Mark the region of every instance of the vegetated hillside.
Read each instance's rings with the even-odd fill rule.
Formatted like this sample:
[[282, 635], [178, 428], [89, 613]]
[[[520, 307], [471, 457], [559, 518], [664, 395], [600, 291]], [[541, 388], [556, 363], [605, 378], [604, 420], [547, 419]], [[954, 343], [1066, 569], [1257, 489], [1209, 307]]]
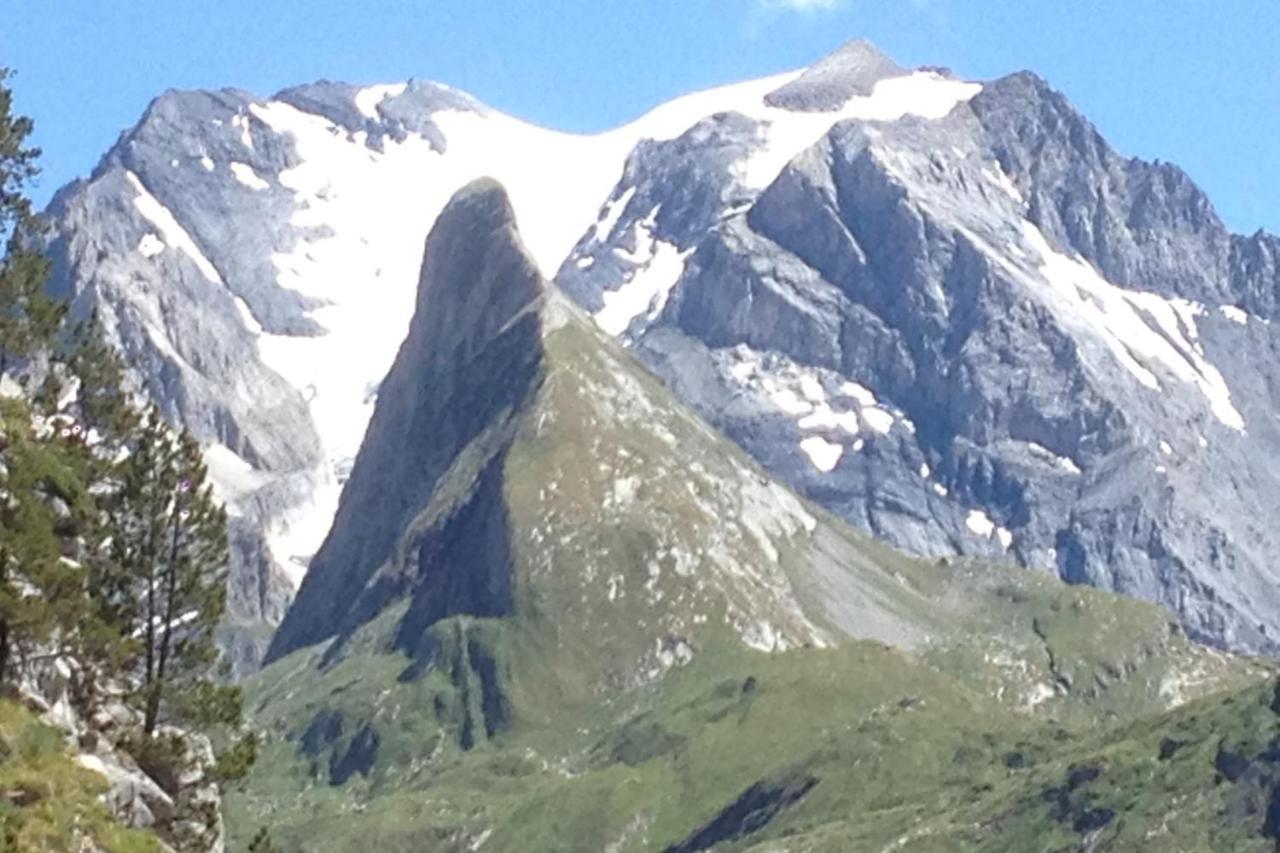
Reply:
[[[228, 804], [231, 838], [244, 841], [264, 823], [287, 849], [683, 850], [742, 849], [783, 838], [794, 849], [1026, 849], [1153, 832], [1177, 818], [1212, 846], [1235, 835], [1263, 840], [1263, 818], [1225, 821], [1213, 807], [1216, 739], [1235, 737], [1254, 774], [1237, 774], [1239, 797], [1270, 790], [1260, 738], [1274, 727], [1267, 666], [1194, 645], [1162, 610], [1031, 572], [968, 560], [931, 561], [901, 555], [797, 497], [696, 416], [542, 279], [521, 245], [504, 191], [490, 181], [467, 187], [447, 206], [428, 241], [415, 318], [380, 396], [331, 533], [273, 645], [273, 663], [249, 683], [248, 712], [265, 739], [254, 774]], [[1198, 792], [1197, 811], [1180, 812], [1166, 793]]]

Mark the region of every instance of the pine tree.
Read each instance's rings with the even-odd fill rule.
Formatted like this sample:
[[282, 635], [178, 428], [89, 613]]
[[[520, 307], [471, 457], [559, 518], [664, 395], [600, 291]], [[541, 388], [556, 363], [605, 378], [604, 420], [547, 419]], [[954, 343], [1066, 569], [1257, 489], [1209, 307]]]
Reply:
[[[93, 515], [92, 500], [86, 491], [84, 477], [89, 455], [66, 436], [49, 402], [57, 393], [27, 399], [0, 399], [0, 683], [9, 684], [18, 676], [17, 665], [32, 653], [53, 654], [77, 645], [81, 637], [93, 633], [83, 567], [72, 556], [77, 538]], [[0, 239], [7, 247], [0, 264], [0, 378], [15, 362], [52, 349], [55, 335], [65, 313], [63, 305], [45, 294], [49, 270], [47, 259], [29, 246], [40, 228], [24, 190], [38, 171], [36, 164], [39, 151], [26, 143], [33, 127], [30, 119], [13, 115], [8, 70], [0, 69]]]
[[17, 677], [19, 663], [33, 653], [47, 654], [75, 645], [80, 632], [88, 630], [90, 609], [82, 566], [63, 552], [91, 513], [91, 505], [83, 485], [83, 455], [64, 442], [57, 429], [34, 418], [26, 404], [16, 399], [0, 400], [0, 594], [0, 684], [11, 685]]
[[203, 725], [237, 722], [240, 713], [239, 691], [216, 684], [218, 652], [213, 635], [225, 612], [227, 555], [226, 513], [212, 494], [199, 446], [189, 434], [174, 435], [153, 407], [145, 413], [127, 459], [121, 465], [118, 488], [108, 500], [114, 572], [101, 580], [107, 585], [102, 594], [112, 614], [139, 644], [137, 672], [145, 733], [153, 734], [163, 714]]
[[14, 360], [27, 358], [50, 343], [62, 320], [66, 306], [46, 294], [45, 289], [49, 275], [49, 262], [39, 251], [30, 247], [31, 238], [41, 227], [25, 194], [28, 184], [38, 172], [36, 161], [40, 153], [38, 149], [26, 145], [33, 126], [30, 119], [12, 115], [12, 92], [5, 84], [11, 73], [0, 67], [0, 239], [8, 244], [6, 255], [0, 266], [0, 376], [13, 365]]
[[[164, 719], [206, 729], [239, 724], [242, 708], [241, 690], [220, 683], [219, 653], [213, 638], [225, 612], [227, 557], [226, 512], [214, 498], [198, 443], [188, 433], [174, 434], [154, 408], [140, 413], [127, 391], [123, 358], [105, 341], [95, 318], [58, 342], [67, 307], [46, 295], [50, 264], [35, 247], [41, 227], [24, 192], [37, 171], [38, 150], [27, 145], [31, 120], [13, 116], [8, 72], [0, 68], [0, 239], [7, 247], [0, 265], [0, 374], [37, 355], [54, 355], [59, 343], [68, 347], [60, 369], [47, 371], [44, 388], [28, 401], [0, 398], [0, 686], [13, 680], [17, 658], [35, 648], [47, 653], [71, 652], [88, 671], [90, 686], [106, 679], [130, 685], [143, 714], [145, 734], [151, 737]], [[228, 780], [243, 774], [254, 759], [257, 742], [248, 734], [235, 741], [220, 759], [219, 770]], [[70, 411], [54, 411], [65, 377], [77, 385]]]

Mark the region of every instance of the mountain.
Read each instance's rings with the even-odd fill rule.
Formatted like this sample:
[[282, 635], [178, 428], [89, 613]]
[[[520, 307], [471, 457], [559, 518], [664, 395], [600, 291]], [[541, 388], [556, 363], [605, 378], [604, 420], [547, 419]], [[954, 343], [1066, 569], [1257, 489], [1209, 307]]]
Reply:
[[[248, 682], [248, 707], [264, 741], [252, 778], [229, 800], [231, 841], [239, 844], [265, 822], [286, 849], [591, 850], [815, 849], [1028, 849], [1027, 844], [1120, 842], [1174, 826], [1204, 833], [1207, 842], [1271, 843], [1263, 814], [1225, 821], [1214, 808], [1267, 796], [1275, 782], [1265, 738], [1280, 728], [1265, 665], [1198, 647], [1157, 607], [1063, 584], [1043, 574], [968, 560], [925, 561], [897, 554], [790, 491], [700, 419], [541, 274], [519, 238], [514, 207], [500, 185], [487, 178], [464, 187], [445, 207], [427, 240], [414, 317], [381, 391], [329, 534], [272, 644], [267, 668]], [[1163, 791], [1209, 791], [1204, 802], [1171, 814]], [[1214, 756], [1228, 755], [1235, 779], [1213, 790]]]
[[866, 42], [854, 42], [808, 69], [682, 97], [623, 127], [593, 137], [558, 134], [510, 118], [447, 86], [419, 81], [365, 88], [325, 82], [288, 89], [264, 100], [236, 90], [164, 93], [88, 177], [60, 191], [50, 208], [57, 287], [85, 314], [96, 309], [153, 401], [207, 442], [210, 466], [236, 515], [229, 645], [250, 670], [332, 524], [384, 377], [409, 326], [424, 238], [448, 198], [470, 179], [490, 174], [507, 188], [535, 264], [702, 416], [798, 493], [893, 545], [924, 556], [967, 555], [1029, 567], [1169, 606], [1194, 637], [1217, 646], [1272, 654], [1280, 616], [1270, 556], [1278, 536], [1255, 510], [1277, 502], [1276, 406], [1277, 237], [1230, 235], [1201, 191], [1175, 166], [1121, 158], [1061, 95], [1027, 72], [980, 84], [934, 69], [902, 69]]
[[[561, 284], [608, 326], [623, 335], [682, 398], [798, 490], [879, 537], [916, 553], [981, 555], [1046, 570], [1065, 578], [1156, 601], [1176, 611], [1196, 638], [1228, 647], [1274, 653], [1277, 607], [1272, 527], [1252, 509], [1275, 502], [1275, 294], [1275, 237], [1230, 235], [1188, 177], [1172, 166], [1124, 159], [1058, 94], [1029, 73], [971, 87], [918, 71], [880, 80], [870, 94], [845, 101], [843, 117], [797, 157], [772, 142], [788, 138], [783, 126], [719, 117], [673, 142], [638, 148], [610, 201], [611, 227], [582, 239], [559, 273]], [[824, 129], [832, 115], [813, 113]]]

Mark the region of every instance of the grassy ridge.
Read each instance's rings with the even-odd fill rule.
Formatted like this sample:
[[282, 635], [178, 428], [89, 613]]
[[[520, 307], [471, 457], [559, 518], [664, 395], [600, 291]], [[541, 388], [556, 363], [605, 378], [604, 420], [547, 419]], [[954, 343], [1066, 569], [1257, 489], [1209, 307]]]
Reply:
[[[1217, 842], [1264, 843], [1266, 802], [1235, 822], [1220, 817], [1237, 782], [1215, 787], [1218, 738], [1238, 737], [1245, 762], [1259, 760], [1275, 721], [1262, 688], [1268, 667], [1196, 647], [1158, 609], [1014, 568], [965, 561], [931, 562], [898, 554], [794, 496], [677, 402], [621, 350], [566, 309], [546, 338], [547, 376], [502, 450], [501, 510], [510, 546], [511, 611], [500, 618], [447, 617], [429, 625], [409, 644], [394, 641], [412, 612], [407, 597], [390, 604], [352, 635], [279, 660], [247, 685], [249, 714], [264, 740], [248, 783], [226, 798], [232, 850], [266, 824], [285, 851], [548, 851], [737, 850], [1005, 850], [1072, 849], [1113, 838], [1159, 838], [1162, 826], [1185, 822], [1191, 850], [1224, 849]], [[471, 457], [497, 458], [468, 447], [444, 476], [423, 516], [435, 525], [407, 531], [397, 553], [428, 553], [454, 510], [482, 499]], [[424, 567], [387, 561], [386, 574], [412, 583]], [[430, 570], [490, 573], [491, 566], [441, 562]], [[1258, 781], [1249, 801], [1266, 800], [1269, 782]], [[1184, 814], [1169, 797], [1201, 798]], [[1164, 740], [1186, 742], [1161, 760]]]

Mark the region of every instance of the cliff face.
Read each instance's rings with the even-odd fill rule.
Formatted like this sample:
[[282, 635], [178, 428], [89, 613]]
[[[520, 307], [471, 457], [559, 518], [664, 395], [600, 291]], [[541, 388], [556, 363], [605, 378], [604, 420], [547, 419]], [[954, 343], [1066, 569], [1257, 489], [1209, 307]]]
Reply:
[[1219, 646], [1270, 652], [1277, 626], [1272, 531], [1253, 511], [1276, 501], [1274, 317], [1278, 300], [1276, 237], [1230, 235], [1206, 198], [1176, 167], [1122, 158], [1062, 96], [1028, 72], [981, 84], [900, 66], [858, 42], [805, 70], [679, 98], [619, 130], [587, 138], [532, 128], [437, 83], [360, 87], [318, 82], [262, 99], [237, 91], [165, 93], [107, 155], [93, 176], [62, 191], [52, 207], [57, 284], [83, 312], [97, 310], [153, 400], [208, 444], [211, 469], [236, 513], [229, 643], [251, 667], [331, 525], [384, 378], [413, 315], [425, 236], [457, 187], [486, 173], [503, 179], [535, 262], [606, 331], [624, 339], [678, 394], [786, 483], [859, 527], [917, 554], [982, 555], [1169, 605], [1194, 635]]
[[[391, 598], [408, 595], [415, 603], [411, 610], [422, 629], [448, 615], [499, 616], [510, 612], [512, 568], [502, 490], [504, 460], [519, 419], [544, 378], [541, 314], [545, 284], [518, 240], [511, 204], [497, 184], [482, 182], [467, 187], [448, 205], [427, 242], [416, 312], [407, 337], [379, 393], [379, 402], [341, 501], [335, 523], [271, 649], [272, 658], [353, 627], [379, 612]], [[465, 453], [465, 471], [457, 465]]]
[[[784, 164], [761, 190], [749, 188], [753, 165], [769, 160], [778, 132], [730, 114], [709, 120], [677, 141], [636, 151], [607, 208], [615, 216], [608, 234], [588, 233], [562, 268], [558, 280], [603, 322], [614, 325], [675, 392], [799, 492], [897, 546], [926, 555], [967, 554], [1007, 560], [1166, 605], [1198, 638], [1214, 644], [1271, 653], [1277, 628], [1273, 532], [1250, 508], [1272, 503], [1280, 486], [1275, 427], [1274, 237], [1230, 235], [1194, 183], [1172, 165], [1123, 159], [1059, 93], [1025, 72], [974, 88], [931, 117], [845, 118]], [[872, 97], [847, 101], [846, 114], [877, 115], [944, 96], [948, 81], [930, 77], [913, 93], [892, 78], [877, 84]]]

